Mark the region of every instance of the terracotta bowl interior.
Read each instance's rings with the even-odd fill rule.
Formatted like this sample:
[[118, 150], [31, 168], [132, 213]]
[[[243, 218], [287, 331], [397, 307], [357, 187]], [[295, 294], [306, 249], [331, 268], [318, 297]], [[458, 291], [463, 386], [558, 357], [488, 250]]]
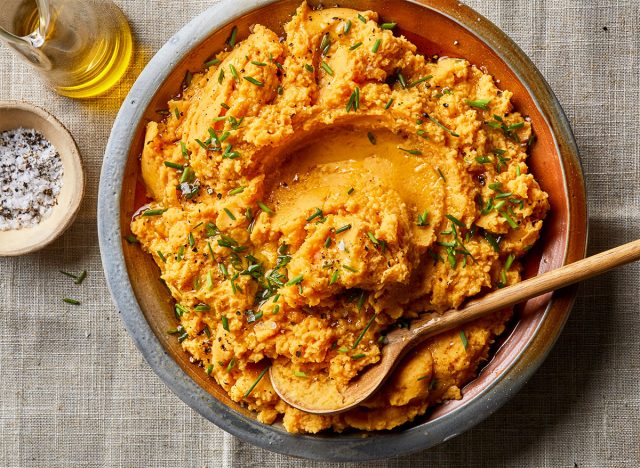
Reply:
[[33, 105], [19, 102], [0, 102], [0, 132], [21, 127], [26, 128], [34, 128], [44, 135], [56, 148], [61, 158], [64, 172], [61, 190], [57, 202], [49, 216], [33, 227], [7, 231], [0, 231], [0, 256], [11, 256], [25, 254], [42, 248], [54, 240], [68, 228], [76, 217], [84, 191], [84, 175], [79, 152], [73, 138], [63, 125], [49, 113]]
[[[531, 276], [560, 266], [568, 260], [572, 261], [583, 255], [568, 252], [570, 229], [570, 203], [565, 170], [551, 128], [527, 89], [505, 62], [476, 36], [456, 22], [444, 15], [417, 3], [403, 2], [377, 2], [366, 0], [339, 2], [341, 6], [376, 10], [385, 21], [397, 21], [399, 25], [397, 32], [403, 34], [418, 45], [420, 52], [425, 55], [464, 57], [472, 63], [489, 71], [499, 82], [500, 88], [512, 90], [514, 105], [522, 114], [531, 118], [537, 137], [528, 164], [542, 186], [550, 195], [552, 210], [547, 219], [541, 240], [525, 260], [525, 276]], [[161, 118], [157, 110], [164, 109], [169, 98], [179, 92], [181, 83], [187, 70], [194, 72], [202, 69], [202, 64], [216, 52], [222, 49], [233, 25], [237, 25], [239, 41], [247, 36], [251, 25], [259, 22], [279, 33], [298, 5], [298, 1], [283, 1], [254, 11], [219, 30], [193, 49], [186, 59], [178, 63], [152, 99], [136, 132], [126, 167], [121, 202], [121, 227], [124, 235], [130, 233], [129, 225], [131, 217], [144, 201], [144, 189], [140, 183], [139, 162], [145, 125], [149, 121]], [[243, 414], [253, 418], [251, 413], [228, 398], [212, 379], [208, 379], [202, 369], [191, 363], [174, 336], [167, 335], [166, 330], [176, 326], [172, 298], [159, 279], [159, 271], [151, 258], [138, 247], [123, 241], [124, 257], [133, 289], [148, 322], [170, 357], [175, 360], [188, 376], [213, 396]], [[530, 301], [519, 309], [519, 319], [490, 362], [485, 366], [481, 375], [465, 388], [463, 399], [442, 405], [421, 420], [439, 418], [451, 412], [492, 385], [505, 369], [509, 368], [532, 340], [533, 336], [541, 326], [551, 295]], [[562, 326], [573, 297], [569, 291], [554, 296], [554, 304], [561, 312], [558, 319], [550, 324], [551, 328]], [[525, 361], [517, 365], [528, 365]]]

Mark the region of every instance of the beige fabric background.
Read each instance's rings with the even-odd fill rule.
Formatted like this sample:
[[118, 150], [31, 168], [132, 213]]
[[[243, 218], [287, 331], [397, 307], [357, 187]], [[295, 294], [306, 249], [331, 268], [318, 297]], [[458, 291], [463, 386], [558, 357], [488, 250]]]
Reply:
[[[286, 467], [321, 466], [256, 449], [228, 435], [189, 409], [155, 376], [132, 343], [110, 299], [102, 273], [96, 230], [96, 200], [102, 156], [115, 114], [130, 85], [131, 80], [100, 99], [78, 102], [56, 96], [39, 83], [32, 72], [5, 48], [0, 48], [0, 99], [23, 99], [49, 109], [69, 127], [82, 151], [89, 185], [79, 218], [70, 230], [44, 252], [15, 259], [0, 259], [0, 466], [281, 466]], [[543, 467], [640, 467], [640, 265], [634, 264], [584, 284], [570, 321], [548, 360], [515, 399], [475, 429], [427, 452], [366, 466]], [[471, 0], [470, 4], [505, 30], [535, 62], [554, 89], [573, 126], [582, 155], [589, 191], [591, 254], [638, 237], [640, 230], [640, 51], [640, 6], [637, 0], [578, 1], [574, 0]], [[128, 79], [135, 77], [149, 58], [179, 28], [213, 1], [119, 0], [137, 35], [137, 56]], [[86, 283], [77, 287], [57, 270], [90, 271]], [[69, 295], [82, 300], [82, 307], [66, 306], [60, 299]]]

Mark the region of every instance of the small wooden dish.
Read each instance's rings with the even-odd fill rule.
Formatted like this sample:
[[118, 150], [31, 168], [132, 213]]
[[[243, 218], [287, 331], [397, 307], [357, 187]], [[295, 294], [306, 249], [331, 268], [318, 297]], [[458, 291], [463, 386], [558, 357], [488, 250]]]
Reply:
[[49, 215], [35, 226], [16, 230], [0, 231], [0, 256], [15, 256], [30, 253], [43, 248], [62, 234], [72, 223], [77, 215], [84, 192], [84, 174], [80, 155], [74, 139], [68, 131], [58, 120], [45, 110], [24, 102], [0, 101], [0, 132], [18, 128], [32, 128], [38, 131], [54, 145], [61, 158], [64, 172], [61, 190], [56, 203]]

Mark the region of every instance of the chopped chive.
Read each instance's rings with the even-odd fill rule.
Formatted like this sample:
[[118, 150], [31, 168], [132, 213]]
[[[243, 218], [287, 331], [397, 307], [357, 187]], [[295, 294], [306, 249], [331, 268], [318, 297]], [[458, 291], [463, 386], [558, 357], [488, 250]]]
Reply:
[[257, 66], [262, 67], [266, 66], [267, 64], [263, 62], [255, 61], [256, 60], [249, 62]]
[[400, 71], [397, 76], [399, 82], [402, 88], [405, 89], [407, 88], [407, 84], [404, 76]]
[[423, 77], [416, 80], [407, 84], [407, 88], [412, 88], [423, 82], [428, 80], [432, 78], [433, 77], [432, 75], [428, 75], [428, 76]]
[[389, 109], [392, 105], [394, 101], [394, 99], [392, 98], [390, 98], [384, 107], [385, 110]]
[[191, 178], [192, 180], [193, 174], [194, 176], [193, 171], [190, 167], [191, 166], [186, 166], [181, 176], [180, 180], [180, 184], [187, 182], [189, 182]]
[[213, 283], [212, 272], [210, 271], [208, 271], [207, 276], [207, 288], [208, 290], [212, 290], [213, 288]]
[[323, 217], [323, 213], [321, 209], [316, 207], [314, 210], [314, 212], [307, 218], [306, 219], [307, 222], [309, 222], [316, 218], [321, 217], [319, 218]]
[[147, 210], [142, 213], [142, 216], [148, 217], [155, 216], [161, 216], [165, 211], [166, 213], [167, 209], [149, 209], [151, 210]]
[[224, 209], [223, 209], [230, 219], [234, 221], [236, 220], [236, 218], [233, 214], [229, 209], [225, 207]]
[[496, 201], [498, 199], [507, 198], [513, 195], [513, 193], [511, 192], [503, 192], [495, 196]]
[[255, 382], [254, 382], [244, 395], [243, 399], [244, 398], [247, 398], [267, 372], [270, 366], [271, 365], [267, 365], [262, 371], [259, 375]]
[[395, 22], [388, 22], [380, 25], [380, 28], [383, 29], [390, 30], [394, 29], [397, 25], [397, 23]]
[[298, 284], [302, 283], [303, 279], [304, 279], [303, 275], [298, 275], [298, 276], [294, 278], [286, 283], [286, 286], [298, 285]]
[[307, 374], [305, 372], [299, 371], [295, 371], [293, 372], [294, 376], [304, 378], [308, 377], [307, 376]]
[[352, 361], [353, 360], [357, 360], [366, 357], [366, 354], [362, 353], [361, 353], [351, 356]]
[[273, 309], [272, 314], [278, 314], [280, 309], [280, 305], [278, 304], [277, 303]]
[[446, 179], [443, 173], [439, 167], [436, 168], [436, 169], [439, 175], [442, 179], [445, 183], [446, 181]]
[[351, 20], [347, 20], [347, 21], [344, 26], [344, 30], [343, 28], [344, 34], [350, 33], [349, 32], [351, 28], [352, 24]]
[[515, 260], [515, 256], [512, 254], [510, 254], [507, 259], [504, 266], [504, 270], [507, 271], [511, 268], [512, 265], [514, 260]]
[[518, 225], [508, 213], [504, 211], [498, 211], [500, 215], [504, 218], [512, 229], [517, 229]]
[[347, 192], [348, 195], [350, 195], [354, 193], [355, 190], [352, 186]]
[[465, 102], [471, 107], [479, 108], [480, 109], [484, 110], [488, 110], [488, 105], [491, 101], [491, 99], [480, 99], [478, 100], [466, 100]]
[[363, 307], [366, 299], [366, 296], [364, 290], [362, 290], [360, 295], [358, 299], [357, 306], [358, 311], [362, 310]]
[[178, 341], [181, 343], [185, 341], [189, 336], [187, 331], [185, 331], [178, 337]]
[[141, 242], [133, 235], [127, 235], [125, 238], [126, 241], [130, 244], [138, 244]]
[[273, 215], [274, 213], [275, 212], [261, 201], [258, 201], [257, 203], [260, 209], [268, 214]]
[[517, 129], [518, 129], [524, 126], [524, 122], [518, 122], [513, 124], [512, 124], [507, 127], [507, 130], [511, 131]]
[[242, 193], [246, 188], [246, 186], [242, 186], [231, 190], [227, 193], [230, 195], [234, 195]]
[[487, 156], [480, 156], [475, 158], [476, 162], [480, 163], [481, 164], [487, 164], [492, 162], [492, 160]]
[[308, 72], [312, 73], [314, 72], [314, 68], [313, 66], [309, 64], [305, 64], [304, 67]]
[[221, 103], [220, 106], [225, 109], [228, 110], [230, 110], [230, 106], [229, 105], [225, 103]]
[[465, 333], [464, 330], [460, 330], [460, 331], [459, 335], [463, 346], [466, 351], [468, 346], [468, 341]]
[[232, 48], [235, 46], [236, 42], [238, 28], [234, 25], [231, 32], [229, 39], [227, 41], [228, 45]]
[[348, 353], [349, 349], [345, 347], [342, 347], [337, 350], [337, 351], [341, 353]]
[[228, 333], [230, 331], [227, 317], [223, 315], [222, 317], [221, 315], [221, 321], [224, 331], [225, 329]]
[[73, 305], [79, 305], [82, 303], [79, 301], [74, 299], [68, 298], [62, 298], [63, 302]]
[[429, 137], [426, 132], [426, 131], [422, 129], [418, 129], [416, 133], [419, 136], [426, 140], [430, 139], [429, 138]]
[[228, 373], [234, 368], [236, 364], [236, 360], [234, 356], [229, 362], [226, 368], [226, 372]]
[[372, 145], [376, 145], [377, 141], [375, 136], [372, 132], [368, 132], [367, 135], [368, 140], [369, 140]]
[[210, 310], [210, 306], [206, 304], [203, 303], [196, 305], [194, 308], [195, 311], [201, 312], [208, 311]]
[[215, 256], [210, 243], [211, 242], [207, 241], [207, 244], [209, 252], [211, 259], [214, 259], [215, 257]]
[[360, 87], [356, 86], [349, 99], [346, 106], [346, 111], [350, 113], [351, 110], [356, 111], [359, 109], [360, 101], [359, 102], [360, 96]]
[[221, 84], [224, 80], [225, 76], [224, 69], [220, 69], [220, 71], [218, 77], [218, 83]]
[[192, 232], [191, 231], [188, 235], [188, 242], [191, 248], [195, 246], [195, 239]]
[[397, 148], [400, 149], [400, 150], [412, 155], [420, 155], [424, 154], [419, 150], [413, 149], [407, 149], [400, 147]]
[[502, 193], [502, 183], [500, 182], [493, 182], [495, 183], [491, 183], [489, 186], [490, 189], [497, 192]]
[[184, 165], [183, 165], [169, 161], [164, 161], [164, 165], [167, 167], [179, 170], [183, 170], [184, 169]]
[[210, 375], [213, 370], [214, 367], [213, 364], [209, 364], [205, 370], [205, 373], [208, 375]]
[[357, 16], [358, 18], [362, 23], [366, 23], [367, 21], [367, 19], [359, 13], [358, 14]]
[[229, 66], [231, 73], [234, 78], [234, 79], [239, 80], [239, 75], [234, 65], [230, 63]]
[[339, 234], [348, 230], [352, 228], [352, 225], [350, 224], [348, 224], [336, 229], [335, 233], [338, 234]]
[[353, 345], [351, 349], [355, 349], [359, 344], [370, 327], [377, 316], [377, 314], [374, 314], [368, 322], [364, 329], [362, 331]]
[[445, 217], [451, 221], [451, 222], [460, 227], [466, 227], [466, 225], [460, 221], [460, 220], [453, 216], [449, 214], [445, 215]]
[[326, 73], [331, 76], [334, 76], [334, 72], [332, 68], [324, 61], [322, 61], [321, 64], [321, 66]]
[[178, 319], [188, 312], [188, 311], [185, 307], [180, 304], [176, 303], [175, 308], [176, 315]]
[[422, 376], [417, 379], [417, 381], [421, 381], [429, 377], [429, 374]]
[[484, 236], [487, 241], [492, 247], [495, 252], [499, 252], [499, 242], [491, 233], [487, 232], [486, 231]]
[[220, 263], [219, 262], [218, 267], [224, 278], [228, 278], [229, 276], [228, 270], [225, 264], [224, 263]]
[[331, 39], [329, 33], [325, 33], [322, 39], [320, 46], [321, 54], [326, 56], [330, 48], [331, 44]]
[[174, 108], [174, 114], [177, 120], [178, 119], [179, 121], [180, 117], [180, 112], [178, 108], [176, 108], [178, 107]]
[[519, 163], [517, 166], [516, 164], [516, 174], [518, 177], [521, 176], [521, 171]]
[[450, 134], [450, 135], [455, 137], [459, 137], [459, 134], [449, 129], [441, 123], [439, 121], [428, 114], [423, 114], [431, 121], [438, 126]]
[[249, 82], [257, 86], [262, 87], [264, 86], [264, 83], [250, 76], [243, 76], [244, 79]]
[[220, 59], [214, 58], [204, 63], [205, 67], [209, 68], [212, 66], [217, 65], [222, 62], [221, 61]]
[[331, 237], [327, 237], [324, 243], [324, 247], [326, 248], [330, 247], [332, 240], [332, 238]]
[[371, 50], [373, 53], [377, 53], [381, 43], [381, 39], [377, 39], [374, 44]]
[[329, 284], [332, 285], [336, 283], [339, 277], [339, 270], [335, 270], [330, 279]]
[[367, 232], [367, 235], [373, 244], [378, 245], [380, 245], [380, 242], [375, 236], [372, 232]]
[[429, 226], [428, 218], [429, 212], [430, 211], [425, 211], [422, 213], [418, 213], [417, 220], [418, 218], [416, 225], [420, 227], [424, 227]]
[[362, 47], [362, 42], [358, 42], [354, 44], [348, 49], [351, 51], [356, 49], [360, 47], [361, 45]]
[[74, 281], [78, 279], [78, 276], [75, 275], [71, 273], [65, 271], [59, 270], [59, 272], [68, 277], [73, 279]]
[[181, 151], [182, 156], [186, 159], [189, 159], [189, 154], [186, 145], [183, 141], [180, 141]]
[[358, 271], [358, 270], [349, 265], [343, 265], [343, 267], [344, 269], [353, 273], [357, 273]]
[[164, 264], [165, 262], [166, 264], [167, 260], [163, 253], [159, 250], [156, 251], [156, 252], [158, 256]]

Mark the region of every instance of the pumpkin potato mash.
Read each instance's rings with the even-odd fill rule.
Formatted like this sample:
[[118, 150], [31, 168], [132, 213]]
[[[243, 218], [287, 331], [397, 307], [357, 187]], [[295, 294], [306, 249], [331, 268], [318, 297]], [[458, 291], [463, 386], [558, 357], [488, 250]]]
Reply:
[[289, 406], [277, 397], [265, 372], [276, 360], [291, 366], [292, 378], [308, 380], [310, 392], [321, 376], [345, 385], [367, 366], [377, 362], [385, 342], [385, 332], [425, 313], [441, 313], [461, 305], [465, 299], [519, 281], [519, 261], [538, 237], [549, 202], [525, 164], [532, 133], [529, 121], [512, 109], [510, 91], [498, 89], [492, 77], [461, 58], [424, 58], [408, 40], [394, 32], [394, 24], [382, 24], [375, 12], [335, 8], [313, 11], [304, 3], [285, 27], [284, 38], [257, 24], [248, 37], [219, 54], [169, 105], [165, 121], [149, 123], [141, 161], [143, 178], [152, 201], [130, 225], [144, 249], [152, 255], [176, 303], [177, 329], [171, 330], [196, 363], [236, 401], [255, 411], [260, 422], [272, 423], [281, 416], [287, 431], [313, 433], [328, 429], [388, 430], [423, 414], [431, 404], [461, 397], [461, 388], [475, 376], [496, 335], [504, 331], [508, 310], [429, 340], [409, 354], [374, 399], [353, 410], [333, 416], [309, 415]]

